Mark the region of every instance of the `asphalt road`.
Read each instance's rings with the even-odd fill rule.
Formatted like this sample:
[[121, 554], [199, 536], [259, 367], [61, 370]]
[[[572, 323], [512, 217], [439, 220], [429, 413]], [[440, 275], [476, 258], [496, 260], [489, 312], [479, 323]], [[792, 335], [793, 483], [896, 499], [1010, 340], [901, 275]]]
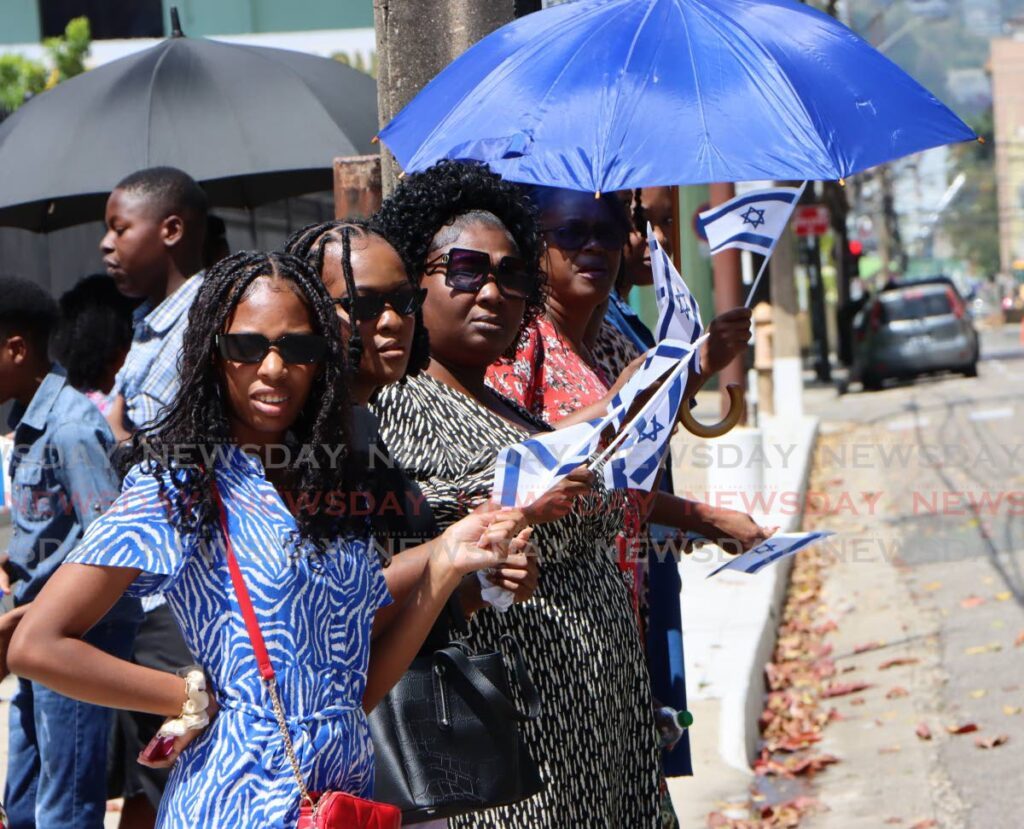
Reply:
[[[1016, 325], [983, 333], [980, 377], [937, 376], [888, 387], [877, 393], [852, 392], [841, 396], [826, 388], [808, 392], [807, 409], [822, 417], [822, 439], [816, 471], [817, 487], [834, 495], [819, 523], [844, 531], [836, 566], [827, 583], [827, 595], [840, 623], [833, 642], [843, 682], [865, 681], [873, 685], [858, 698], [844, 698], [836, 704], [844, 720], [826, 729], [825, 747], [843, 759], [814, 783], [830, 811], [813, 819], [814, 827], [923, 826], [1014, 829], [1024, 825], [1019, 806], [1024, 767], [1024, 404], [1024, 355]], [[977, 732], [953, 735], [950, 726], [976, 724]], [[869, 653], [857, 653], [858, 646], [875, 641], [884, 646]], [[933, 735], [924, 740], [913, 732], [922, 721]], [[897, 685], [910, 691], [907, 696], [890, 692]], [[836, 492], [848, 492], [849, 500], [840, 503]], [[998, 743], [989, 749], [978, 745], [978, 740]], [[895, 657], [907, 664], [886, 666]]]

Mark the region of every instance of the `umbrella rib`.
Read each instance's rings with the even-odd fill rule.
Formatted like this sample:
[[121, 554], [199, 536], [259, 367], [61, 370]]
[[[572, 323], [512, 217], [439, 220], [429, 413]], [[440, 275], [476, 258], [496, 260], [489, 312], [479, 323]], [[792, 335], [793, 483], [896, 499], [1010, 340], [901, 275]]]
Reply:
[[[825, 146], [825, 140], [817, 126], [819, 120], [814, 117], [804, 100], [794, 85], [790, 74], [783, 69], [773, 53], [768, 50], [758, 39], [753, 37], [739, 22], [734, 20], [734, 24], [743, 34], [749, 47], [758, 50], [765, 58], [769, 62], [779, 68], [778, 74], [781, 82], [785, 85], [792, 97], [799, 105], [808, 124], [812, 125], [811, 135], [818, 145], [829, 159], [833, 160], [831, 154]], [[739, 50], [731, 40], [727, 38], [726, 45], [734, 54]], [[781, 96], [775, 95], [776, 100], [781, 100]]]
[[145, 155], [147, 168], [151, 166], [151, 158], [150, 156], [151, 144], [154, 91], [156, 83], [156, 79], [162, 65], [174, 44], [173, 40], [168, 39], [165, 43], [165, 48], [156, 61], [150, 74], [149, 82], [147, 110], [146, 127]]
[[[286, 62], [276, 60], [274, 56], [259, 52], [254, 52], [255, 56], [274, 65], [277, 69], [282, 69], [288, 73], [303, 86], [307, 89], [311, 97], [322, 111], [326, 118], [336, 125], [339, 131], [349, 143], [353, 151], [358, 151], [353, 141], [323, 103], [319, 95], [308, 83], [305, 77]], [[333, 159], [324, 166], [329, 167], [333, 163]], [[351, 71], [359, 71], [354, 69]]]
[[[610, 108], [612, 117], [608, 120], [608, 129], [603, 141], [597, 146], [602, 157], [598, 161], [596, 169], [603, 172], [602, 178], [598, 185], [598, 191], [603, 190], [607, 179], [607, 171], [604, 166], [607, 145], [610, 138], [611, 126], [617, 122], [614, 116], [622, 96], [622, 75], [626, 74], [636, 51], [638, 41], [645, 25], [650, 18], [657, 0], [648, 0], [647, 8], [642, 19], [636, 27], [620, 73], [620, 83], [616, 84], [615, 98]], [[645, 81], [645, 85], [649, 83], [650, 71], [648, 71]], [[622, 11], [628, 10], [628, 6], [623, 6]]]
[[708, 154], [711, 146], [711, 141], [708, 126], [704, 100], [697, 66], [695, 60], [693, 48], [693, 42], [688, 21], [681, 4], [677, 2], [675, 7], [678, 9], [687, 43], [687, 50], [690, 61], [693, 78], [698, 110], [701, 123], [701, 129], [704, 139], [704, 146], [698, 150], [699, 154]]

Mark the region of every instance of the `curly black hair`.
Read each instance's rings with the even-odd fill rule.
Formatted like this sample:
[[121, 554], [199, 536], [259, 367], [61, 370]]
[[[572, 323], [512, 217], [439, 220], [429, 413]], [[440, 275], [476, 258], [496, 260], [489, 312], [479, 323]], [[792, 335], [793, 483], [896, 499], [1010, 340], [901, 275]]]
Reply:
[[[384, 202], [372, 221], [407, 262], [414, 280], [419, 281], [426, 266], [433, 239], [442, 228], [455, 222], [460, 216], [475, 212], [490, 213], [498, 219], [509, 233], [529, 272], [536, 275], [535, 290], [527, 300], [520, 336], [543, 311], [545, 304], [545, 280], [540, 270], [541, 243], [535, 210], [519, 186], [503, 180], [486, 165], [444, 160], [422, 172], [409, 175]], [[510, 348], [513, 353], [520, 338]]]
[[[394, 247], [384, 234], [369, 222], [357, 220], [333, 220], [325, 222], [310, 224], [291, 235], [285, 242], [284, 251], [309, 261], [321, 278], [327, 246], [334, 244], [339, 245], [348, 295], [354, 296], [356, 292], [351, 261], [352, 237], [363, 238], [373, 235], [390, 246]], [[423, 323], [421, 310], [417, 310], [415, 317], [415, 330], [408, 364], [403, 378], [416, 375], [429, 364], [429, 335]], [[357, 325], [351, 325], [348, 346], [348, 361], [353, 371], [357, 371], [362, 355], [362, 342]], [[411, 283], [415, 284], [410, 276], [412, 272], [406, 259], [396, 249]]]
[[50, 350], [55, 359], [66, 369], [69, 385], [81, 391], [98, 390], [115, 362], [126, 355], [132, 341], [132, 312], [139, 302], [121, 294], [112, 278], [105, 274], [93, 274], [83, 278], [59, 298], [59, 320], [51, 337]]
[[49, 338], [58, 316], [57, 304], [45, 289], [28, 279], [21, 277], [0, 274], [0, 338], [6, 338], [14, 334], [23, 335], [40, 358], [46, 359]]
[[126, 466], [142, 463], [145, 471], [154, 471], [160, 479], [162, 494], [169, 497], [171, 520], [181, 532], [195, 532], [204, 538], [212, 538], [217, 515], [212, 493], [213, 476], [206, 460], [220, 457], [219, 447], [233, 443], [218, 368], [216, 336], [223, 332], [236, 306], [254, 291], [254, 282], [263, 276], [285, 282], [308, 306], [313, 331], [326, 339], [329, 348], [305, 405], [286, 440], [297, 449], [281, 483], [281, 489], [296, 500], [298, 531], [301, 541], [323, 550], [323, 543], [344, 534], [357, 534], [365, 530], [365, 522], [353, 522], [347, 510], [333, 510], [335, 494], [358, 492], [364, 476], [351, 463], [350, 399], [346, 379], [345, 355], [333, 302], [316, 273], [303, 259], [287, 254], [243, 251], [227, 257], [207, 272], [190, 311], [179, 367], [180, 386], [174, 400], [156, 424], [136, 434], [125, 460]]

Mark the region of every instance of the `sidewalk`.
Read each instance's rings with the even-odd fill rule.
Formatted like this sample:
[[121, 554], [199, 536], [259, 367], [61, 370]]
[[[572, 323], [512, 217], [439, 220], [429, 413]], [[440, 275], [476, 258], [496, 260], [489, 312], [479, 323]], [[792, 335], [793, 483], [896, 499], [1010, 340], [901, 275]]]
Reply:
[[[703, 548], [681, 561], [683, 622], [689, 708], [695, 719], [689, 731], [696, 775], [670, 781], [670, 793], [683, 828], [704, 827], [708, 813], [719, 808], [723, 802], [744, 801], [753, 776], [750, 768], [759, 740], [758, 721], [765, 691], [763, 669], [774, 647], [779, 614], [785, 596], [791, 559], [756, 574], [727, 573], [707, 581], [706, 576], [728, 558], [718, 548]], [[800, 529], [801, 510], [791, 505], [802, 503], [819, 421], [812, 417], [795, 418], [767, 418], [762, 430], [763, 484], [758, 501], [751, 493], [712, 487], [713, 481], [723, 477], [709, 470], [712, 459], [721, 465], [741, 467], [755, 458], [740, 460], [738, 445], [743, 437], [728, 435], [716, 441], [704, 441], [680, 431], [673, 441], [674, 480], [677, 493], [751, 513], [763, 525], [779, 525], [782, 532]], [[695, 415], [703, 422], [713, 421], [718, 395], [701, 395]]]

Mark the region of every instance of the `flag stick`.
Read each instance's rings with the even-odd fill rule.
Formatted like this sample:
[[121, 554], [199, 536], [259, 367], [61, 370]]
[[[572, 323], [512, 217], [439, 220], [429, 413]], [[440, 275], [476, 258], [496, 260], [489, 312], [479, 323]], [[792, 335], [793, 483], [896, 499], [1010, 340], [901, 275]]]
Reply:
[[[760, 281], [766, 269], [771, 256], [778, 242], [778, 238], [776, 238], [767, 254], [764, 257], [756, 277], [752, 284], [743, 307], [749, 308]], [[800, 188], [795, 200], [793, 210], [797, 206], [807, 186], [808, 182], [804, 181]]]
[[[627, 436], [633, 424], [646, 415], [657, 399], [656, 393], [644, 405], [629, 421], [621, 426], [619, 432], [597, 458], [587, 466], [593, 467], [597, 466], [606, 460], [614, 452]], [[663, 383], [670, 383], [685, 369], [699, 349], [708, 338], [710, 334], [704, 334], [693, 343], [693, 348], [687, 356], [682, 358], [677, 366], [668, 374]]]

